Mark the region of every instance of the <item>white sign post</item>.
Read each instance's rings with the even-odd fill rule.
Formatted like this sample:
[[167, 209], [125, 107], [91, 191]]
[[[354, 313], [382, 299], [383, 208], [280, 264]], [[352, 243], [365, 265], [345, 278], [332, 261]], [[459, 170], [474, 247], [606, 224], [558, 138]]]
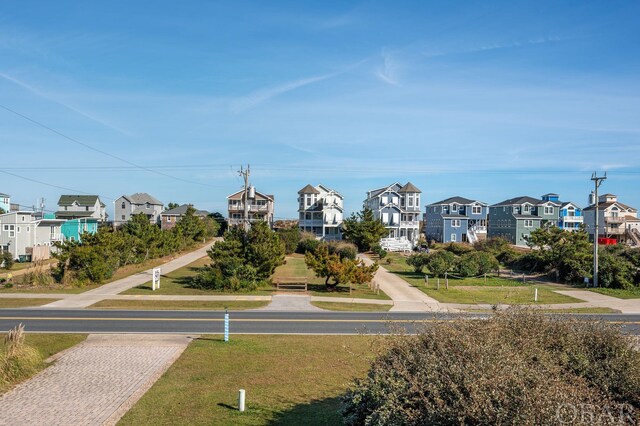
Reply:
[[160, 288], [160, 283], [161, 269], [159, 268], [154, 268], [153, 271], [152, 286], [152, 290], [155, 291], [155, 290]]

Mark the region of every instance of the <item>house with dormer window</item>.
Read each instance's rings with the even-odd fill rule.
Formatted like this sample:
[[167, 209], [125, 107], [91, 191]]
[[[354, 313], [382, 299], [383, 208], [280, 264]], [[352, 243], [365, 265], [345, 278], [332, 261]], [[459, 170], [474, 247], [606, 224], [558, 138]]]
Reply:
[[342, 239], [341, 230], [344, 212], [343, 205], [343, 196], [336, 191], [322, 185], [313, 186], [308, 184], [298, 192], [298, 199], [299, 227], [301, 231], [310, 232], [315, 234], [317, 239], [328, 241], [329, 240], [338, 240]]
[[559, 211], [561, 204], [548, 198], [538, 199], [526, 196], [522, 196], [502, 201], [489, 207], [487, 238], [502, 237], [512, 244], [520, 246], [526, 246], [526, 240], [533, 230], [539, 229], [542, 226], [556, 226], [559, 219]]
[[424, 214], [424, 229], [425, 235], [428, 241], [434, 240], [438, 242], [463, 242], [474, 243], [482, 239], [486, 239], [487, 227], [488, 205], [483, 202], [456, 196], [427, 205]]
[[373, 213], [375, 218], [381, 221], [389, 231], [388, 236], [381, 243], [382, 245], [389, 244], [394, 245], [398, 242], [409, 247], [414, 247], [418, 240], [420, 231], [419, 223], [421, 211], [420, 204], [421, 190], [410, 182], [404, 185], [402, 185], [397, 182], [388, 186], [372, 190], [367, 192], [367, 198], [364, 202], [364, 207], [369, 208]]
[[[617, 196], [613, 194], [605, 194], [598, 197], [598, 238], [602, 238], [613, 239], [620, 243], [628, 243], [636, 246], [640, 246], [640, 227], [637, 216], [637, 209], [627, 205], [619, 201]], [[592, 193], [589, 198], [590, 205], [583, 209], [585, 226], [587, 231], [593, 240], [595, 229], [595, 195]]]
[[107, 220], [106, 206], [97, 195], [62, 195], [58, 202], [58, 210], [55, 214], [56, 219], [64, 219], [68, 220], [73, 219], [79, 219], [90, 218], [95, 219], [100, 222], [103, 222]]

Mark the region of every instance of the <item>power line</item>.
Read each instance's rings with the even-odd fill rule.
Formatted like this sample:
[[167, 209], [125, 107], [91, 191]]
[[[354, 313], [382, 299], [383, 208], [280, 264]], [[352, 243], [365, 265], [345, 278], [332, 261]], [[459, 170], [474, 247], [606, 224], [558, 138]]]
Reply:
[[[3, 173], [15, 177], [32, 182], [51, 187], [64, 190], [66, 191], [70, 191], [75, 194], [92, 195], [96, 195], [75, 189], [52, 184], [35, 179], [23, 176], [3, 170], [0, 170], [0, 173]], [[115, 201], [115, 199], [110, 197], [104, 196], [100, 196], [101, 198], [106, 200]]]
[[4, 105], [0, 104], [0, 107], [30, 122], [55, 134], [67, 140], [86, 148], [123, 162], [137, 168], [166, 177], [188, 183], [206, 186], [213, 186], [204, 183], [187, 180], [155, 170], [154, 169], [139, 165], [123, 158], [94, 147], [79, 140], [69, 136], [42, 123]]

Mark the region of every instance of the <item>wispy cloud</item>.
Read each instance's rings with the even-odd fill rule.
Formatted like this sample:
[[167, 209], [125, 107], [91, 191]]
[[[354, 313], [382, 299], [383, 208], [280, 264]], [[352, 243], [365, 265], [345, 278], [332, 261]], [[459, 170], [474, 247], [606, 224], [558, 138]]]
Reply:
[[382, 51], [382, 63], [380, 67], [376, 70], [375, 75], [381, 80], [391, 85], [396, 86], [400, 86], [398, 79], [397, 74], [399, 67], [399, 63], [396, 58], [393, 57], [391, 53], [387, 51]]
[[350, 71], [356, 68], [368, 59], [365, 59], [335, 72], [304, 78], [298, 79], [276, 86], [257, 90], [243, 97], [237, 98], [231, 102], [231, 111], [234, 113], [240, 113], [253, 108], [271, 99], [281, 95], [298, 89], [307, 86], [337, 77]]
[[60, 105], [88, 119], [127, 136], [132, 136], [131, 133], [116, 126], [102, 119], [84, 111], [75, 106], [61, 100], [57, 97], [41, 90], [34, 86], [18, 79], [5, 73], [0, 73], [0, 77], [8, 81], [25, 89], [31, 93], [42, 98]]
[[445, 51], [437, 50], [427, 50], [422, 53], [424, 56], [429, 58], [445, 56], [475, 53], [505, 49], [510, 49], [534, 45], [558, 42], [568, 40], [568, 38], [553, 36], [548, 37], [538, 37], [520, 41], [508, 42], [500, 42], [490, 43], [478, 46], [457, 49], [453, 49]]

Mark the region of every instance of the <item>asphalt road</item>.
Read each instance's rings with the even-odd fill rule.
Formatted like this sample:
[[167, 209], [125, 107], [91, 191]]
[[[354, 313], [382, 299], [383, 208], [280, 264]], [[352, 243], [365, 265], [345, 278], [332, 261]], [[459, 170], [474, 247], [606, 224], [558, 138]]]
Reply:
[[[169, 333], [222, 334], [224, 324], [224, 313], [220, 311], [160, 311], [138, 310], [100, 310], [0, 309], [0, 331], [7, 330], [23, 323], [27, 332], [103, 333]], [[440, 320], [451, 320], [463, 317], [483, 318], [487, 315], [475, 314], [384, 313], [328, 312], [286, 312], [230, 311], [230, 333], [243, 334], [344, 334], [387, 333], [402, 328], [411, 333], [418, 327]], [[593, 318], [616, 324], [629, 334], [640, 335], [640, 315], [602, 314], [598, 315], [575, 315], [580, 318]]]

